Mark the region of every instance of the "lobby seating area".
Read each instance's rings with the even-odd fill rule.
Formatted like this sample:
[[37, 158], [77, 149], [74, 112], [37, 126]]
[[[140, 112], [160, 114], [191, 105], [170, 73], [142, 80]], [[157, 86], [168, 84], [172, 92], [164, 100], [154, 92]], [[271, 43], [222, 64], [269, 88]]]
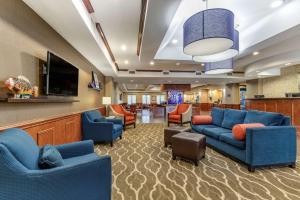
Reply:
[[300, 0], [133, 0], [127, 1], [123, 0], [1, 0], [0, 5], [0, 200], [300, 200], [300, 16]]

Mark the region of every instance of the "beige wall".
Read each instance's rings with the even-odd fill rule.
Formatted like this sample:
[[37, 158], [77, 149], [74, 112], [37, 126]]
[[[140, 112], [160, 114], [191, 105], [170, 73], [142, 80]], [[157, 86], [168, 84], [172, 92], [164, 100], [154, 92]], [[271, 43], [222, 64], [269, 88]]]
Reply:
[[80, 103], [46, 104], [14, 104], [0, 103], [0, 125], [4, 125], [21, 121], [47, 117], [53, 115], [57, 115], [74, 112], [94, 108], [100, 106], [101, 95], [103, 94], [88, 88], [88, 83], [92, 80], [91, 71], [96, 71], [99, 79], [102, 83], [104, 78], [102, 74], [67, 42], [36, 14], [20, 0], [0, 0], [0, 80], [4, 80], [10, 76], [26, 75], [34, 85], [38, 85], [38, 65], [39, 59], [46, 60], [47, 50], [51, 51], [75, 65], [79, 70], [79, 96], [76, 98], [80, 100]]
[[266, 96], [264, 97], [284, 97], [286, 92], [287, 93], [294, 93], [299, 92], [299, 87], [300, 79], [299, 77], [300, 67], [299, 65], [297, 66], [293, 66], [281, 69], [281, 76], [260, 79], [255, 81], [248, 81], [247, 84], [247, 98], [253, 98], [255, 93], [256, 94], [262, 94]]

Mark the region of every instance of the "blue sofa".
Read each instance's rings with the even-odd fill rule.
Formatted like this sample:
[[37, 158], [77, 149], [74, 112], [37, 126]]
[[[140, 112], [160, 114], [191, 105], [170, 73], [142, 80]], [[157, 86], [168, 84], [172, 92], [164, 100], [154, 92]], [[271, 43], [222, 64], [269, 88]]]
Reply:
[[[191, 124], [191, 127], [194, 132], [200, 133], [206, 135], [206, 141], [208, 145], [224, 154], [228, 155], [232, 158], [237, 159], [248, 165], [249, 171], [254, 172], [255, 168], [276, 165], [288, 165], [291, 167], [295, 167], [297, 150], [296, 143], [296, 131], [295, 127], [291, 126], [290, 118], [277, 113], [255, 111], [255, 110], [246, 111], [227, 109], [213, 108], [211, 114], [213, 123], [201, 125]], [[232, 134], [232, 129], [235, 124], [242, 124], [245, 123], [261, 123], [265, 125], [265, 127], [257, 128], [246, 128], [246, 137], [245, 141], [236, 140]]]
[[97, 110], [91, 110], [93, 111], [89, 111], [82, 113], [82, 132], [83, 140], [90, 140], [90, 139], [96, 142], [110, 142], [111, 146], [113, 146], [113, 142], [116, 138], [120, 137], [120, 139], [122, 139], [123, 127], [123, 123], [121, 119], [107, 119], [101, 115], [101, 113]]
[[106, 200], [111, 200], [112, 171], [111, 166], [111, 158], [107, 156], [98, 157], [94, 152], [93, 141], [86, 141], [61, 145], [56, 147], [60, 153], [63, 159], [63, 166], [49, 169], [40, 169], [38, 165], [40, 150], [33, 139], [27, 133], [20, 129], [9, 129], [0, 134], [0, 199], [3, 200], [64, 200], [68, 199], [77, 200], [97, 200], [101, 199]]

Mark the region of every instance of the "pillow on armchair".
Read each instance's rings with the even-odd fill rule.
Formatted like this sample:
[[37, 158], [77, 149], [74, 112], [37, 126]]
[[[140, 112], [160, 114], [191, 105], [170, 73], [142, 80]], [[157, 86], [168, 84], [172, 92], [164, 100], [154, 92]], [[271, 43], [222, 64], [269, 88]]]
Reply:
[[50, 145], [45, 145], [40, 151], [39, 163], [39, 167], [42, 169], [48, 169], [57, 167], [62, 166], [64, 165], [62, 156], [61, 155], [59, 152], [54, 146]]

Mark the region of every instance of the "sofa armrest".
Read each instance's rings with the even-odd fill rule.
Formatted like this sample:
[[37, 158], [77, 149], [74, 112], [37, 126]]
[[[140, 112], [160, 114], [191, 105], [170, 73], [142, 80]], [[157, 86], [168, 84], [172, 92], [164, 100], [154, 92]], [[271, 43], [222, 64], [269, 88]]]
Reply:
[[83, 136], [84, 136], [83, 139], [92, 139], [95, 141], [100, 141], [98, 140], [107, 141], [111, 141], [113, 138], [113, 123], [111, 122], [92, 122], [87, 126], [85, 126]]
[[246, 128], [246, 163], [252, 166], [263, 166], [281, 164], [287, 164], [296, 162], [296, 155], [297, 147], [296, 131], [295, 127], [289, 126], [266, 126], [268, 127], [252, 128]]
[[[51, 199], [70, 199], [74, 200], [91, 199], [96, 199], [111, 200], [112, 171], [111, 166], [111, 158], [108, 156], [97, 157], [99, 156], [93, 156], [88, 159], [81, 160], [79, 159], [77, 163], [72, 165], [67, 165], [55, 168], [43, 170], [28, 170], [26, 177], [26, 182], [31, 186], [18, 189], [23, 190], [29, 189], [27, 192], [27, 196], [32, 195], [32, 200], [45, 199], [51, 195]], [[30, 188], [36, 188], [34, 189], [30, 191]]]
[[66, 144], [56, 146], [57, 150], [59, 151], [63, 158], [64, 159], [89, 154], [94, 152], [94, 145], [92, 140], [84, 140], [86, 141], [77, 142]]
[[114, 124], [121, 124], [122, 125], [123, 124], [123, 120], [121, 119], [106, 119], [107, 122], [112, 122]]

